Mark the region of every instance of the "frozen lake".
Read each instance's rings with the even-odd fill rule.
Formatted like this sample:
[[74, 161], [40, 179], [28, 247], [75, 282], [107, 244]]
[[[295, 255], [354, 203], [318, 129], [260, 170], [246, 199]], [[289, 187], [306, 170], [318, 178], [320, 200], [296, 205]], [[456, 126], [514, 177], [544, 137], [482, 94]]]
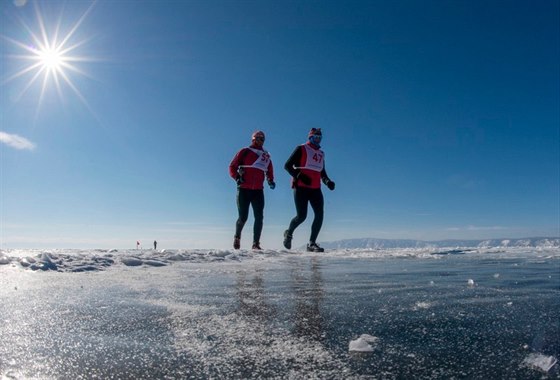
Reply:
[[335, 251], [318, 254], [277, 252], [179, 251], [156, 252], [112, 251], [5, 251], [0, 254], [0, 379], [84, 379], [88, 378], [149, 379], [257, 378], [384, 379], [424, 378], [531, 379], [560, 378], [560, 287], [560, 249], [489, 249], [485, 250], [437, 250]]

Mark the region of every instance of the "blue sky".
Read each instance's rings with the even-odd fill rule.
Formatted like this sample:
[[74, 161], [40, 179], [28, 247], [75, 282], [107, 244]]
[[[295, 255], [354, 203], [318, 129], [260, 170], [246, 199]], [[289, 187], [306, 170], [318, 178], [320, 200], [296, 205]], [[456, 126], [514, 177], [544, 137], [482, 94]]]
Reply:
[[[236, 186], [226, 173], [230, 160], [240, 148], [249, 144], [252, 131], [262, 129], [275, 167], [277, 188], [265, 191], [266, 203], [262, 247], [281, 248], [282, 232], [295, 214], [289, 176], [282, 167], [295, 146], [304, 142], [310, 127], [322, 127], [327, 172], [338, 186], [333, 193], [325, 188], [325, 221], [318, 242], [358, 237], [444, 239], [558, 236], [560, 227], [560, 4], [557, 0], [497, 1], [109, 1], [1, 1], [0, 80], [0, 248], [133, 248], [138, 239], [146, 249], [157, 238], [161, 248], [231, 248], [237, 211], [235, 204]], [[32, 62], [21, 57], [40, 47], [31, 34], [64, 43], [69, 69], [44, 81], [46, 69], [33, 81], [37, 68], [22, 73]], [[306, 243], [313, 213], [296, 231], [294, 245]], [[252, 215], [243, 233], [242, 248], [251, 248]]]

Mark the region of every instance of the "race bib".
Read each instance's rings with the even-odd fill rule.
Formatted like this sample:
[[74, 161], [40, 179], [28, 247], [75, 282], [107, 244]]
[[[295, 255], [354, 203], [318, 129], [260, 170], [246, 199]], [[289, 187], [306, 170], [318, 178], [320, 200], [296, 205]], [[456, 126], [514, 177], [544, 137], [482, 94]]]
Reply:
[[265, 172], [267, 171], [271, 160], [270, 154], [266, 151], [251, 148], [247, 148], [254, 152], [258, 156], [254, 163], [250, 165], [244, 165], [244, 167], [250, 167], [254, 168], [259, 169]]
[[324, 152], [321, 150], [316, 150], [312, 148], [308, 145], [303, 145], [306, 150], [307, 156], [306, 162], [304, 168], [307, 169], [320, 172], [324, 169]]

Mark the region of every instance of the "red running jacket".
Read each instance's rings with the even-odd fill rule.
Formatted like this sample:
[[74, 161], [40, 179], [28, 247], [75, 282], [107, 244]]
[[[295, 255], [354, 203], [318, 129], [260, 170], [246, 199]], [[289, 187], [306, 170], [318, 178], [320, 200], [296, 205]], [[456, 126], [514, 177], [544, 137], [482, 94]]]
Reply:
[[[268, 153], [261, 148], [251, 145], [250, 147], [242, 148], [233, 158], [229, 166], [229, 176], [235, 180], [239, 177], [239, 170], [241, 166], [242, 172], [241, 178], [244, 181], [238, 185], [239, 188], [257, 190], [263, 189], [263, 183], [266, 176], [267, 181], [274, 181], [274, 175], [272, 162]], [[265, 172], [259, 168], [252, 167], [259, 158], [268, 159], [269, 161]], [[250, 149], [262, 151], [262, 155], [260, 156]]]
[[[325, 169], [324, 158], [324, 153], [319, 147], [315, 146], [309, 142], [305, 144], [297, 146], [287, 161], [284, 167], [292, 177], [292, 188], [302, 188], [321, 189], [321, 182], [326, 183], [330, 180]], [[309, 185], [304, 184], [297, 176], [300, 172], [308, 177], [311, 182]], [[310, 169], [311, 165], [315, 167], [315, 170]], [[308, 157], [308, 150], [312, 154]]]

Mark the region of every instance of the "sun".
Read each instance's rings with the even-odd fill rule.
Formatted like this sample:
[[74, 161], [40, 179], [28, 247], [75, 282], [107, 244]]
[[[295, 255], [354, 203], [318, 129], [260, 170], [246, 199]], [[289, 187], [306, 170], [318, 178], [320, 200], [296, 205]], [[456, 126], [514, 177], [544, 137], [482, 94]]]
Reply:
[[16, 98], [16, 100], [20, 99], [35, 83], [40, 84], [39, 108], [49, 87], [54, 86], [61, 98], [63, 94], [63, 88], [68, 88], [89, 108], [86, 100], [72, 80], [74, 75], [87, 75], [79, 66], [79, 62], [94, 61], [80, 53], [80, 48], [86, 43], [87, 39], [76, 41], [77, 31], [93, 7], [93, 2], [82, 16], [78, 19], [68, 31], [61, 32], [60, 19], [58, 24], [50, 24], [43, 18], [38, 2], [34, 2], [37, 25], [33, 28], [23, 21], [20, 22], [29, 35], [29, 40], [18, 40], [4, 35], [0, 36], [11, 43], [19, 50], [19, 54], [13, 54], [8, 57], [22, 63], [18, 70], [6, 79], [2, 81], [2, 85], [19, 78], [25, 78], [23, 88]]
[[38, 59], [41, 63], [44, 69], [52, 71], [59, 72], [63, 69], [65, 60], [65, 56], [59, 49], [53, 48], [49, 48], [42, 50], [38, 51]]

